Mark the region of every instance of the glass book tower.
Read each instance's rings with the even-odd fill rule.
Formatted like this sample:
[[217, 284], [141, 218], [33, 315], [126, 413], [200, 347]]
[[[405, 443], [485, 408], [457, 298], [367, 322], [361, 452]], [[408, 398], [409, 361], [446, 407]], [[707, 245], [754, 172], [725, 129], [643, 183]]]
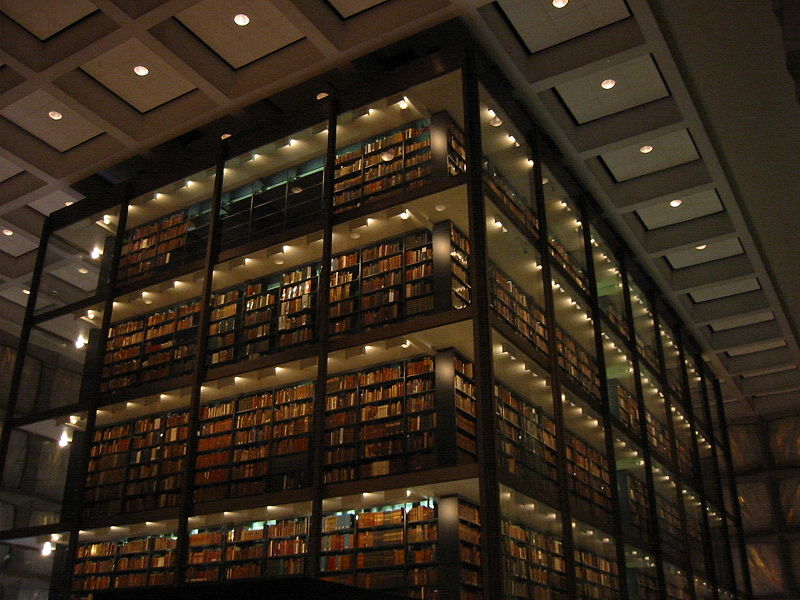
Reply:
[[[348, 87], [298, 91], [297, 109], [273, 124], [222, 138], [189, 169], [172, 168], [99, 194], [49, 217], [43, 234], [2, 443], [4, 453], [19, 451], [34, 436], [49, 464], [45, 486], [66, 490], [62, 504], [5, 532], [4, 539], [29, 538], [54, 549], [53, 598], [110, 597], [114, 590], [260, 578], [305, 576], [422, 599], [467, 600], [482, 598], [693, 600], [744, 597], [741, 538], [719, 387], [686, 333], [609, 227], [547, 141], [517, 104], [499, 76], [465, 40]], [[66, 352], [81, 385], [63, 386], [46, 404], [32, 402], [26, 391], [26, 349], [56, 339], [76, 344]], [[65, 288], [63, 305], [49, 304], [45, 292], [57, 284]], [[32, 475], [6, 469], [6, 487]]]

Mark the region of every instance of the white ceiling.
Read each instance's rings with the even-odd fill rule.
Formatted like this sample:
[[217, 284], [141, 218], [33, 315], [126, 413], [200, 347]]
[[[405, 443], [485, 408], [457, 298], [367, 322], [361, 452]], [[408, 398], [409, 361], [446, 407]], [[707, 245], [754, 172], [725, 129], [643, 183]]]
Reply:
[[[725, 12], [724, 5], [702, 5], [685, 0], [571, 0], [560, 10], [549, 0], [299, 0], [217, 2], [209, 0], [70, 0], [0, 0], [0, 26], [3, 30], [0, 78], [0, 222], [20, 233], [0, 239], [0, 308], [9, 322], [20, 319], [19, 297], [33, 266], [33, 249], [44, 216], [81, 197], [70, 185], [183, 134], [332, 69], [349, 70], [353, 60], [442, 21], [461, 16], [516, 89], [520, 99], [557, 143], [567, 162], [591, 192], [704, 347], [705, 355], [722, 378], [735, 417], [781, 409], [761, 392], [787, 390], [786, 379], [767, 376], [749, 378], [748, 389], [759, 389], [758, 396], [743, 392], [740, 374], [729, 369], [729, 352], [749, 348], [754, 356], [771, 344], [784, 344], [791, 361], [798, 362], [797, 338], [789, 307], [800, 303], [796, 277], [788, 277], [799, 253], [797, 214], [786, 202], [798, 196], [800, 112], [780, 53], [771, 52], [781, 41], [760, 1], [747, 4], [747, 20]], [[69, 255], [56, 255], [53, 270], [69, 269]], [[237, 26], [232, 19], [240, 11], [251, 18], [246, 27]], [[137, 64], [150, 69], [145, 78], [132, 73]], [[617, 81], [609, 91], [599, 87], [605, 78]], [[53, 109], [63, 114], [57, 122], [46, 115]], [[668, 206], [674, 198], [684, 201], [678, 209]], [[759, 321], [770, 312], [775, 320]]]

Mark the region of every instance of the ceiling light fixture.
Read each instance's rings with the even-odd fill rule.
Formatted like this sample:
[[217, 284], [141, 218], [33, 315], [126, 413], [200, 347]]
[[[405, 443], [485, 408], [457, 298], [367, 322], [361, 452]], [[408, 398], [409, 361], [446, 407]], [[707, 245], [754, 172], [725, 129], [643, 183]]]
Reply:
[[616, 85], [616, 81], [613, 79], [606, 79], [601, 82], [601, 87], [606, 90], [610, 90], [611, 89]]
[[65, 201], [64, 206], [65, 204], [65, 208], [66, 207], [70, 206], [75, 203], [72, 201]]
[[14, 234], [13, 230], [6, 228], [2, 230], [2, 233], [6, 236], [11, 236]]
[[670, 200], [669, 204], [671, 207], [675, 208], [680, 207], [683, 201], [680, 199], [675, 199], [671, 201]]
[[90, 256], [91, 258], [96, 260], [97, 259], [102, 255], [102, 251], [99, 247], [94, 247], [91, 251]]
[[27, 289], [23, 289], [22, 292], [22, 293], [26, 295], [30, 295], [31, 291]]
[[569, 0], [552, 0], [552, 4], [555, 8], [559, 9], [563, 8], [568, 5]]
[[239, 26], [245, 26], [250, 23], [250, 19], [248, 15], [241, 13], [236, 15], [233, 19], [234, 23]]
[[653, 147], [650, 145], [644, 145], [640, 147], [639, 151], [643, 154], [647, 154], [653, 151]]
[[388, 162], [392, 160], [395, 156], [393, 151], [385, 151], [381, 154], [381, 158], [384, 162]]
[[408, 99], [405, 95], [400, 102], [398, 104], [400, 109], [403, 110], [407, 109], [409, 106], [409, 101]]
[[319, 92], [316, 96], [316, 100], [322, 100], [330, 96], [328, 92]]
[[54, 110], [48, 113], [48, 116], [53, 120], [59, 120], [63, 118], [63, 114], [59, 112]]
[[88, 274], [88, 269], [84, 267], [80, 267], [76, 270], [81, 274]]
[[149, 74], [149, 70], [146, 66], [142, 65], [138, 65], [133, 68], [133, 72], [137, 75], [142, 77], [147, 75]]
[[696, 245], [695, 249], [700, 251], [705, 249], [707, 248], [707, 244], [702, 244], [697, 246]]
[[499, 116], [494, 116], [489, 120], [489, 124], [494, 127], [498, 127], [502, 125], [502, 121]]

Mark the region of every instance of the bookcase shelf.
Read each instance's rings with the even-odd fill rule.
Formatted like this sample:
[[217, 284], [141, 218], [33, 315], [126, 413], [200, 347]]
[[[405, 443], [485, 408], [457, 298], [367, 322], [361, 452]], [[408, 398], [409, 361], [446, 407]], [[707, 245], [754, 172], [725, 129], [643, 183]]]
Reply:
[[95, 518], [118, 513], [137, 512], [177, 505], [181, 490], [188, 432], [188, 411], [175, 411], [96, 430], [93, 438], [84, 493], [84, 518]]
[[555, 331], [559, 365], [578, 385], [595, 399], [600, 399], [600, 385], [599, 370], [595, 361], [567, 332], [560, 327], [556, 326]]
[[495, 266], [490, 266], [489, 275], [491, 286], [491, 306], [503, 320], [541, 352], [546, 355], [548, 351], [548, 338], [544, 314], [542, 310], [535, 302], [532, 297], [525, 293], [518, 285]]
[[673, 465], [675, 461], [675, 457], [672, 442], [673, 437], [666, 425], [653, 416], [648, 409], [645, 413], [648, 441], [651, 447], [669, 465]]
[[658, 581], [655, 575], [648, 572], [642, 569], [629, 569], [628, 574], [628, 586], [630, 597], [634, 600], [658, 600], [660, 596]]
[[645, 485], [640, 479], [630, 474], [621, 475], [617, 478], [620, 490], [619, 494], [623, 523], [631, 528], [632, 539], [641, 539], [646, 543], [650, 543], [650, 528], [649, 521], [651, 513], [650, 504]]
[[175, 550], [178, 542], [173, 534], [165, 534], [92, 543], [82, 543], [78, 545], [73, 571], [72, 590], [71, 599], [87, 598], [92, 591], [171, 584], [175, 581]]
[[[562, 599], [567, 597], [566, 570], [562, 543], [559, 538], [524, 525], [505, 520], [500, 523], [506, 578], [506, 597], [522, 599], [538, 598]], [[616, 561], [601, 556], [591, 551], [576, 547], [574, 554], [578, 597], [595, 600], [619, 598], [619, 575]]]
[[451, 351], [442, 351], [433, 356], [423, 356], [333, 376], [327, 382], [325, 423], [324, 480], [326, 484], [431, 468], [457, 462], [474, 461], [476, 452], [474, 399], [471, 378], [471, 364]]
[[568, 252], [564, 246], [551, 234], [549, 237], [548, 249], [552, 257], [563, 271], [567, 273], [581, 291], [588, 295], [590, 294], [589, 288], [585, 273], [579, 266], [575, 265]]
[[636, 398], [623, 386], [618, 383], [613, 385], [613, 393], [610, 394], [612, 412], [618, 417], [620, 422], [628, 428], [629, 432], [635, 439], [639, 439], [641, 435], [641, 422]]
[[528, 206], [514, 188], [486, 157], [483, 157], [483, 173], [484, 191], [487, 197], [510, 214], [517, 223], [535, 239], [539, 240], [539, 220], [533, 209]]

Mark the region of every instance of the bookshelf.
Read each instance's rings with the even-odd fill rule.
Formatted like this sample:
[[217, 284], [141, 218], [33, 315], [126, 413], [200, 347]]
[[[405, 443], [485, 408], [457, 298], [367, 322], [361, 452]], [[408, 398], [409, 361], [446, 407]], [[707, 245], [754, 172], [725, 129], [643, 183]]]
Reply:
[[568, 469], [571, 476], [569, 480], [573, 501], [581, 504], [593, 513], [606, 518], [612, 511], [612, 492], [610, 482], [611, 478], [608, 460], [604, 454], [585, 441], [570, 432], [566, 432], [566, 453]]
[[578, 266], [573, 261], [565, 247], [551, 234], [549, 238], [548, 248], [551, 256], [555, 261], [571, 278], [576, 283], [578, 288], [586, 294], [590, 294], [588, 283], [584, 271]]
[[472, 365], [452, 351], [440, 351], [434, 356], [424, 356], [331, 376], [327, 383], [325, 422], [324, 480], [327, 484], [431, 468], [442, 465], [474, 461], [476, 452], [475, 404], [471, 379]]
[[525, 401], [502, 384], [496, 381], [494, 387], [494, 391], [500, 439], [500, 462], [508, 472], [525, 477], [535, 476], [545, 478], [553, 487], [557, 479], [557, 450], [555, 438], [556, 432], [554, 421], [539, 408]]
[[241, 303], [242, 291], [238, 287], [221, 292], [212, 294], [207, 347], [207, 360], [209, 365], [216, 365], [231, 362], [235, 359], [235, 349], [239, 341], [239, 335], [242, 308]]
[[543, 311], [535, 302], [531, 296], [527, 294], [512, 280], [493, 264], [489, 270], [489, 277], [491, 284], [491, 306], [506, 323], [544, 354], [548, 353], [546, 324]]
[[545, 600], [563, 600], [567, 598], [566, 568], [562, 543], [559, 538], [536, 530], [528, 526], [504, 520], [501, 523], [501, 539], [504, 562], [506, 596], [510, 598]]
[[584, 598], [595, 600], [621, 600], [618, 565], [616, 561], [600, 555], [591, 551], [577, 548], [574, 553], [578, 596]]
[[620, 314], [619, 310], [612, 302], [608, 302], [604, 308], [609, 320], [620, 332], [626, 340], [630, 338], [630, 328], [627, 320], [624, 316]]
[[95, 430], [91, 448], [85, 487], [83, 513], [85, 518], [97, 518], [119, 513], [139, 512], [178, 505], [186, 451], [186, 442], [188, 435], [188, 411], [174, 411]]
[[650, 527], [649, 522], [651, 511], [650, 504], [645, 484], [637, 477], [628, 473], [618, 477], [618, 483], [620, 490], [619, 496], [623, 518], [623, 522], [627, 524], [634, 530], [629, 533], [636, 539], [649, 540]]
[[91, 543], [80, 543], [77, 548], [76, 559], [73, 565], [73, 577], [71, 598], [75, 600], [89, 598], [93, 591], [173, 584], [175, 573], [175, 549], [178, 541], [173, 534], [164, 534]]
[[595, 360], [561, 327], [556, 326], [555, 331], [559, 365], [578, 385], [595, 399], [600, 398], [600, 383], [599, 372]]
[[485, 156], [482, 163], [483, 171], [484, 193], [488, 198], [507, 212], [535, 239], [539, 239], [539, 221], [535, 213], [527, 204], [514, 188]]
[[656, 451], [668, 464], [673, 464], [675, 459], [672, 442], [673, 437], [665, 424], [660, 421], [647, 410], [645, 414], [648, 441], [652, 449]]
[[614, 383], [613, 393], [610, 394], [612, 411], [617, 415], [620, 421], [624, 424], [636, 440], [641, 436], [641, 421], [639, 415], [638, 404], [635, 397], [623, 386], [618, 383]]
[[658, 581], [654, 574], [644, 569], [629, 569], [628, 576], [628, 586], [630, 597], [634, 600], [659, 600], [660, 595]]
[[[460, 581], [461, 598], [475, 598], [480, 588], [479, 578], [480, 556], [479, 523], [476, 506], [455, 497], [447, 497], [439, 501], [429, 500], [380, 508], [343, 511], [323, 516], [322, 529], [323, 533], [320, 569], [324, 580], [393, 592], [410, 598], [433, 599], [439, 598], [439, 587]], [[447, 574], [448, 566], [440, 564], [442, 550], [449, 550], [461, 559], [456, 577], [448, 582], [441, 580]], [[446, 518], [438, 506], [442, 504], [457, 504], [457, 513], [448, 509]], [[459, 545], [454, 548], [445, 548], [453, 541]]]
[[423, 187], [430, 182], [435, 169], [431, 143], [432, 128], [444, 133], [446, 140], [443, 169], [452, 176], [466, 171], [466, 156], [463, 132], [446, 113], [437, 113], [429, 119], [420, 119], [338, 150], [336, 158], [333, 204], [335, 213], [339, 213], [358, 207], [373, 199], [403, 190], [412, 191]]

